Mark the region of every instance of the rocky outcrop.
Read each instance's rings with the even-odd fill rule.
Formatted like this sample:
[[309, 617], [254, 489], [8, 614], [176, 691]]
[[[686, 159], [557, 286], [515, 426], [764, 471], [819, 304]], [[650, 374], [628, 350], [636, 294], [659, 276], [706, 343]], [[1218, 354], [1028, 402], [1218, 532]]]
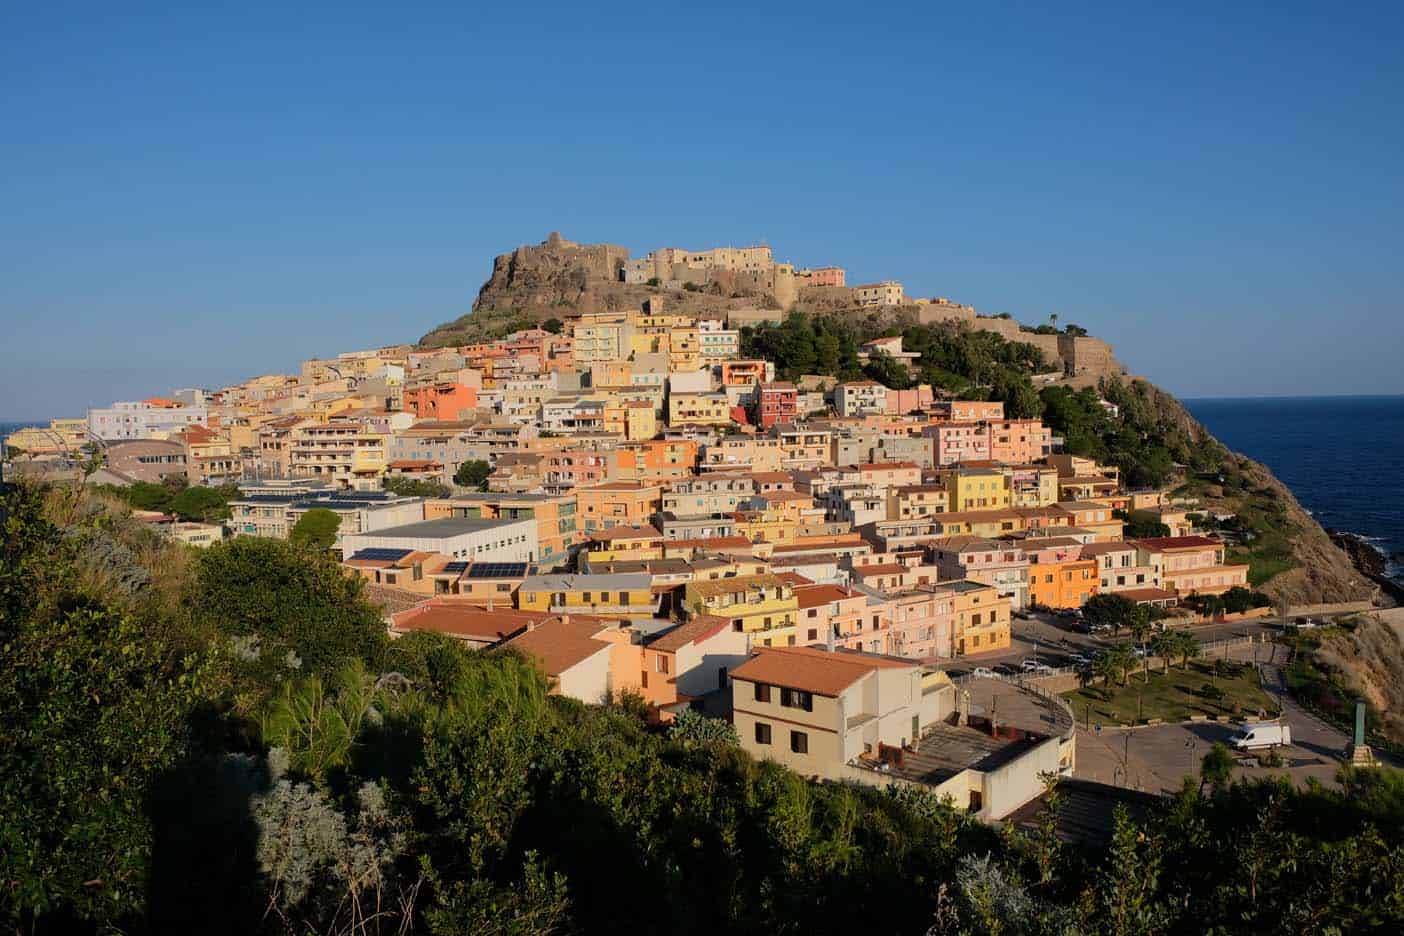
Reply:
[[1404, 603], [1404, 586], [1388, 576], [1388, 563], [1385, 555], [1356, 534], [1333, 530], [1328, 530], [1331, 541], [1349, 556], [1355, 568], [1363, 575], [1379, 586], [1384, 594], [1397, 604]]
[[719, 282], [697, 292], [622, 283], [621, 271], [630, 254], [625, 247], [606, 244], [578, 244], [555, 233], [539, 245], [524, 245], [494, 259], [492, 270], [473, 303], [471, 313], [439, 326], [419, 340], [420, 348], [441, 347], [489, 338], [581, 312], [637, 310], [650, 298], [661, 298], [666, 309], [695, 315], [724, 313], [729, 308], [764, 306], [770, 299], [739, 288], [728, 290]]

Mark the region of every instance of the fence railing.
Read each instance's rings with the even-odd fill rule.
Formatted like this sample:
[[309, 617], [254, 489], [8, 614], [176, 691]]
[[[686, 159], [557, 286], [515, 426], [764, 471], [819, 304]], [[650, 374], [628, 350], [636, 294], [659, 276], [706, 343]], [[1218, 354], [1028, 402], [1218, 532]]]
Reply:
[[1016, 686], [1052, 704], [1055, 710], [1053, 714], [1055, 726], [1060, 737], [1064, 740], [1070, 739], [1075, 730], [1075, 717], [1070, 703], [1057, 693], [1047, 689], [1032, 680], [1037, 679], [1047, 679], [1053, 676], [1076, 674], [1076, 669], [1072, 667], [1061, 667], [1050, 673], [1010, 675], [992, 672], [988, 675], [965, 674], [954, 679], [953, 683], [958, 686], [967, 685], [976, 679], [992, 679]]

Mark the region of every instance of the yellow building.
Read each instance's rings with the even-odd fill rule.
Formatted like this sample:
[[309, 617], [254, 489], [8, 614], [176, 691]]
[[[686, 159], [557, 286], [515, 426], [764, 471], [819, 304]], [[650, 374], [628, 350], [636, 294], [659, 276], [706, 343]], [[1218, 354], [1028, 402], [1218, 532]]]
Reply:
[[658, 432], [657, 416], [652, 404], [644, 401], [634, 401], [605, 407], [603, 431], [621, 435], [628, 441], [643, 441], [652, 439]]
[[923, 484], [893, 488], [889, 496], [888, 518], [893, 520], [921, 518], [950, 511], [948, 490], [940, 485]]
[[730, 424], [730, 410], [727, 395], [719, 393], [676, 393], [669, 396], [669, 426], [723, 426]]
[[797, 600], [792, 587], [773, 574], [762, 574], [687, 583], [684, 590], [684, 607], [693, 614], [705, 614], [729, 620], [734, 630], [752, 635], [753, 644], [762, 647], [795, 645], [795, 631], [799, 613]]
[[1123, 539], [1124, 522], [1114, 516], [1112, 506], [1100, 500], [1060, 502], [1057, 507], [1071, 514], [1071, 525], [1094, 532], [1097, 542], [1113, 542]]
[[674, 328], [669, 336], [670, 371], [675, 372], [691, 372], [696, 370], [702, 365], [701, 350], [698, 330], [694, 323], [686, 326]]
[[585, 551], [580, 557], [582, 568], [608, 562], [654, 560], [663, 558], [663, 535], [652, 525], [626, 527], [620, 526], [595, 532], [591, 535]]
[[1008, 649], [1011, 643], [1011, 602], [1007, 596], [1001, 596], [994, 586], [967, 580], [941, 583], [954, 591], [954, 624], [952, 632], [952, 655], [961, 655]]
[[1011, 501], [1010, 479], [1000, 470], [993, 468], [962, 468], [943, 470], [940, 474], [942, 481], [948, 492], [948, 508], [954, 512], [1010, 509]]
[[1010, 466], [1002, 469], [1009, 478], [1011, 505], [1015, 507], [1046, 507], [1057, 503], [1059, 496], [1059, 478], [1057, 470], [1051, 466]]
[[515, 593], [519, 610], [559, 614], [580, 614], [619, 619], [653, 617], [659, 609], [660, 599], [652, 591], [652, 575], [646, 573], [594, 574], [565, 574], [528, 576]]
[[86, 418], [60, 418], [51, 420], [48, 427], [30, 427], [17, 430], [5, 438], [5, 446], [33, 455], [64, 454], [76, 454], [88, 443], [88, 424]]

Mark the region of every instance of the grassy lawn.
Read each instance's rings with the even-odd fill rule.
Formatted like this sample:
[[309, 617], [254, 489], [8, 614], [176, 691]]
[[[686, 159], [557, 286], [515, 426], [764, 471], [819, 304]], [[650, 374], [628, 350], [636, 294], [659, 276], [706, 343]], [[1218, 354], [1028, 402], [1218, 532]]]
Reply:
[[[1161, 661], [1152, 659], [1149, 680], [1144, 682], [1139, 670], [1129, 675], [1125, 687], [1115, 683], [1106, 690], [1099, 684], [1063, 694], [1071, 704], [1079, 724], [1087, 723], [1089, 703], [1091, 724], [1134, 724], [1138, 718], [1180, 721], [1194, 715], [1216, 716], [1233, 714], [1235, 703], [1240, 713], [1256, 715], [1259, 709], [1273, 715], [1277, 710], [1273, 700], [1261, 687], [1257, 671], [1250, 665], [1240, 665], [1233, 676], [1214, 677], [1212, 662], [1192, 661], [1187, 671], [1172, 663], [1169, 674], [1160, 672]], [[1207, 682], [1216, 685], [1225, 693], [1221, 700], [1212, 700], [1201, 695], [1200, 690]]]

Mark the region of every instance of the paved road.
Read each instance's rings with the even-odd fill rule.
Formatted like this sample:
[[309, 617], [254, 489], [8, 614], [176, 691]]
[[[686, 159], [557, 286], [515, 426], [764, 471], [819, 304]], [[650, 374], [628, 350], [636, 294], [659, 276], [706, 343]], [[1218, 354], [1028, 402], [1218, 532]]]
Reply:
[[[1052, 614], [1037, 612], [1024, 619], [1015, 617], [1011, 630], [1011, 648], [1002, 651], [980, 654], [968, 654], [955, 664], [956, 669], [979, 666], [1011, 665], [1016, 668], [1027, 658], [1035, 658], [1055, 666], [1068, 664], [1068, 653], [1081, 653], [1090, 657], [1114, 643], [1127, 641], [1131, 638], [1124, 633], [1116, 638], [1095, 637], [1072, 629], [1067, 621]], [[1275, 633], [1276, 618], [1264, 621], [1249, 621], [1195, 626], [1190, 630], [1203, 644], [1238, 637]], [[938, 664], [950, 661], [932, 660]]]
[[[1215, 742], [1226, 741], [1236, 729], [1216, 722], [1096, 731], [1079, 728], [1076, 776], [1138, 789], [1169, 792], [1178, 789], [1185, 775], [1198, 776], [1198, 762]], [[1278, 698], [1285, 721], [1292, 730], [1293, 745], [1281, 751], [1286, 762], [1283, 768], [1266, 768], [1240, 764], [1234, 775], [1251, 778], [1285, 774], [1298, 784], [1305, 784], [1308, 778], [1332, 785], [1350, 740], [1346, 733], [1302, 708], [1286, 696], [1281, 684], [1281, 652], [1279, 648], [1276, 662], [1262, 662], [1264, 686]]]

